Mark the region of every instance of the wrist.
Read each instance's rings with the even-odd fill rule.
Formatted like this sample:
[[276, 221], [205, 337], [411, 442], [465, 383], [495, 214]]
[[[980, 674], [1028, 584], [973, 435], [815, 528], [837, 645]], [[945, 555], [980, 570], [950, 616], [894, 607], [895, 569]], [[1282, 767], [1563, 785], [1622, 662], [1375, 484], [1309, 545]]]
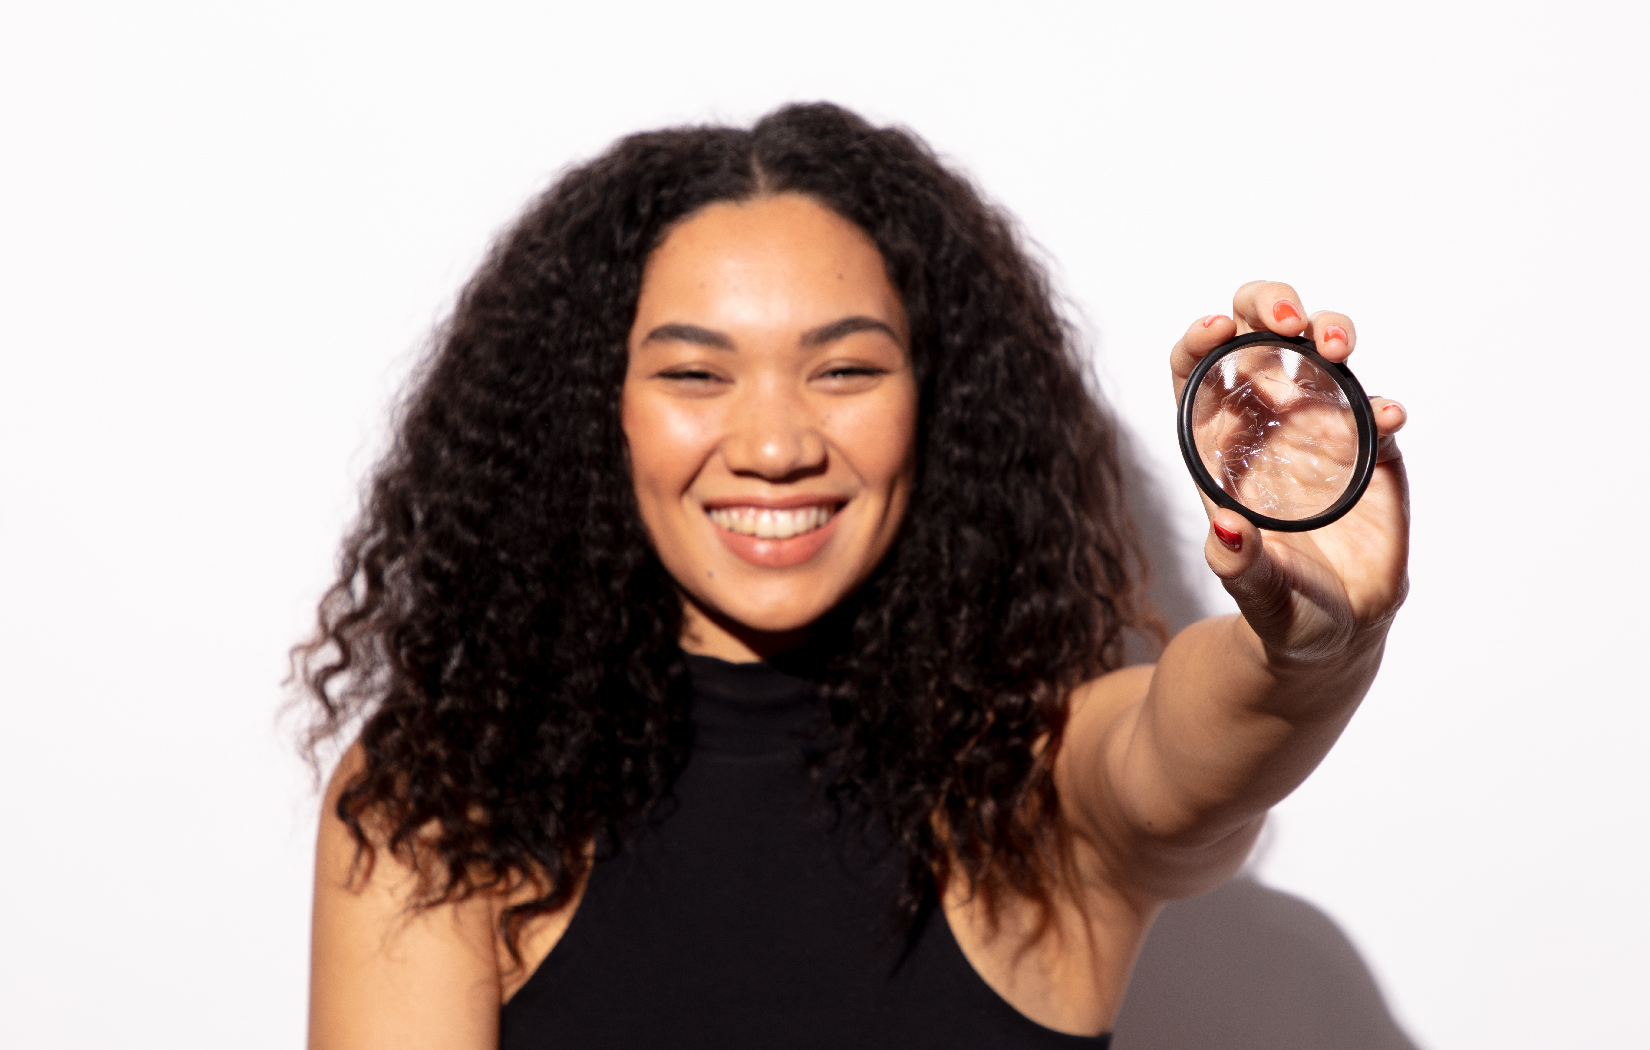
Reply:
[[1232, 630], [1254, 673], [1271, 684], [1265, 691], [1268, 707], [1297, 708], [1304, 702], [1315, 710], [1337, 706], [1329, 698], [1341, 695], [1354, 704], [1374, 678], [1382, 660], [1388, 628], [1386, 623], [1353, 632], [1333, 643], [1293, 648], [1272, 644], [1262, 637], [1242, 615], [1234, 616]]
[[1230, 617], [1232, 629], [1246, 652], [1266, 667], [1282, 670], [1300, 669], [1314, 671], [1331, 666], [1342, 666], [1373, 658], [1378, 661], [1392, 620], [1390, 616], [1374, 622], [1356, 624], [1350, 621], [1333, 622], [1331, 617], [1315, 610], [1303, 617], [1304, 623], [1285, 623], [1282, 615], [1275, 624], [1262, 621], [1259, 629], [1249, 613], [1241, 612]]

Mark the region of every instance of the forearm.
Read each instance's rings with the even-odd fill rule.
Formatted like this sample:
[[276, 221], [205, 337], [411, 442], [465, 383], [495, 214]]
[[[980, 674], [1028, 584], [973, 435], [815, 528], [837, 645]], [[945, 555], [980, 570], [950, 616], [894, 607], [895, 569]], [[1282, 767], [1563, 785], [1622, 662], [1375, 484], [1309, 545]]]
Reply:
[[1308, 659], [1290, 658], [1266, 646], [1241, 616], [1204, 620], [1182, 631], [1163, 652], [1145, 697], [1121, 726], [1121, 775], [1113, 781], [1132, 796], [1121, 799], [1131, 824], [1156, 839], [1189, 847], [1216, 842], [1248, 823], [1295, 788], [1314, 769], [1345, 726], [1374, 678], [1384, 647], [1385, 627], [1354, 638], [1343, 651]]

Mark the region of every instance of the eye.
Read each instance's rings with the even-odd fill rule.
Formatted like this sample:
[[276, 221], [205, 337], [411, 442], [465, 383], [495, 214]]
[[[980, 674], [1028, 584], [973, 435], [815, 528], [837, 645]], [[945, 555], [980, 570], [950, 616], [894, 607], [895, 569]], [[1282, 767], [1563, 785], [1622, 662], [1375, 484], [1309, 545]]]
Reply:
[[845, 365], [838, 367], [832, 368], [822, 373], [822, 377], [833, 378], [840, 378], [870, 376], [878, 376], [886, 374], [886, 370], [869, 366]]
[[691, 384], [713, 383], [720, 381], [721, 377], [708, 369], [692, 366], [685, 366], [665, 370], [659, 373], [657, 377], [670, 381]]
[[852, 393], [873, 388], [883, 376], [889, 374], [887, 369], [860, 362], [829, 363], [815, 374], [814, 381], [829, 391], [843, 393]]

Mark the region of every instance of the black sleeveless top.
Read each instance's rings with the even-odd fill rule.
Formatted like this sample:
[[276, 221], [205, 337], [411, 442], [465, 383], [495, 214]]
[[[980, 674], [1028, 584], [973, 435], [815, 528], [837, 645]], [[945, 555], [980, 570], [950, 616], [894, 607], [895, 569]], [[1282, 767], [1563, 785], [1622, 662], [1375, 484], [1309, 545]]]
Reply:
[[661, 815], [639, 822], [613, 856], [597, 861], [569, 928], [532, 976], [501, 1010], [500, 1050], [613, 1050], [665, 1046], [740, 1050], [769, 1047], [1037, 1050], [1106, 1050], [1110, 1038], [1060, 1034], [1026, 1018], [995, 993], [971, 967], [937, 907], [909, 931], [896, 927], [892, 911], [904, 866], [899, 854], [871, 847], [855, 821], [833, 817], [804, 765], [804, 734], [824, 716], [811, 685], [765, 664], [735, 664], [691, 655], [695, 734], [692, 752]]

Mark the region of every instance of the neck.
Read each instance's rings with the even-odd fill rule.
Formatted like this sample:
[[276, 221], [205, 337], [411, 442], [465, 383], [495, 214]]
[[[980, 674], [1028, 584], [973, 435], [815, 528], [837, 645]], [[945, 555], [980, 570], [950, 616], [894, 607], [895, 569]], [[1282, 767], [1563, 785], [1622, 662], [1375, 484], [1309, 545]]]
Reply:
[[801, 648], [810, 638], [812, 624], [788, 631], [760, 631], [732, 620], [714, 610], [702, 608], [689, 596], [684, 601], [684, 620], [680, 645], [685, 652], [713, 657], [735, 663], [761, 662]]

